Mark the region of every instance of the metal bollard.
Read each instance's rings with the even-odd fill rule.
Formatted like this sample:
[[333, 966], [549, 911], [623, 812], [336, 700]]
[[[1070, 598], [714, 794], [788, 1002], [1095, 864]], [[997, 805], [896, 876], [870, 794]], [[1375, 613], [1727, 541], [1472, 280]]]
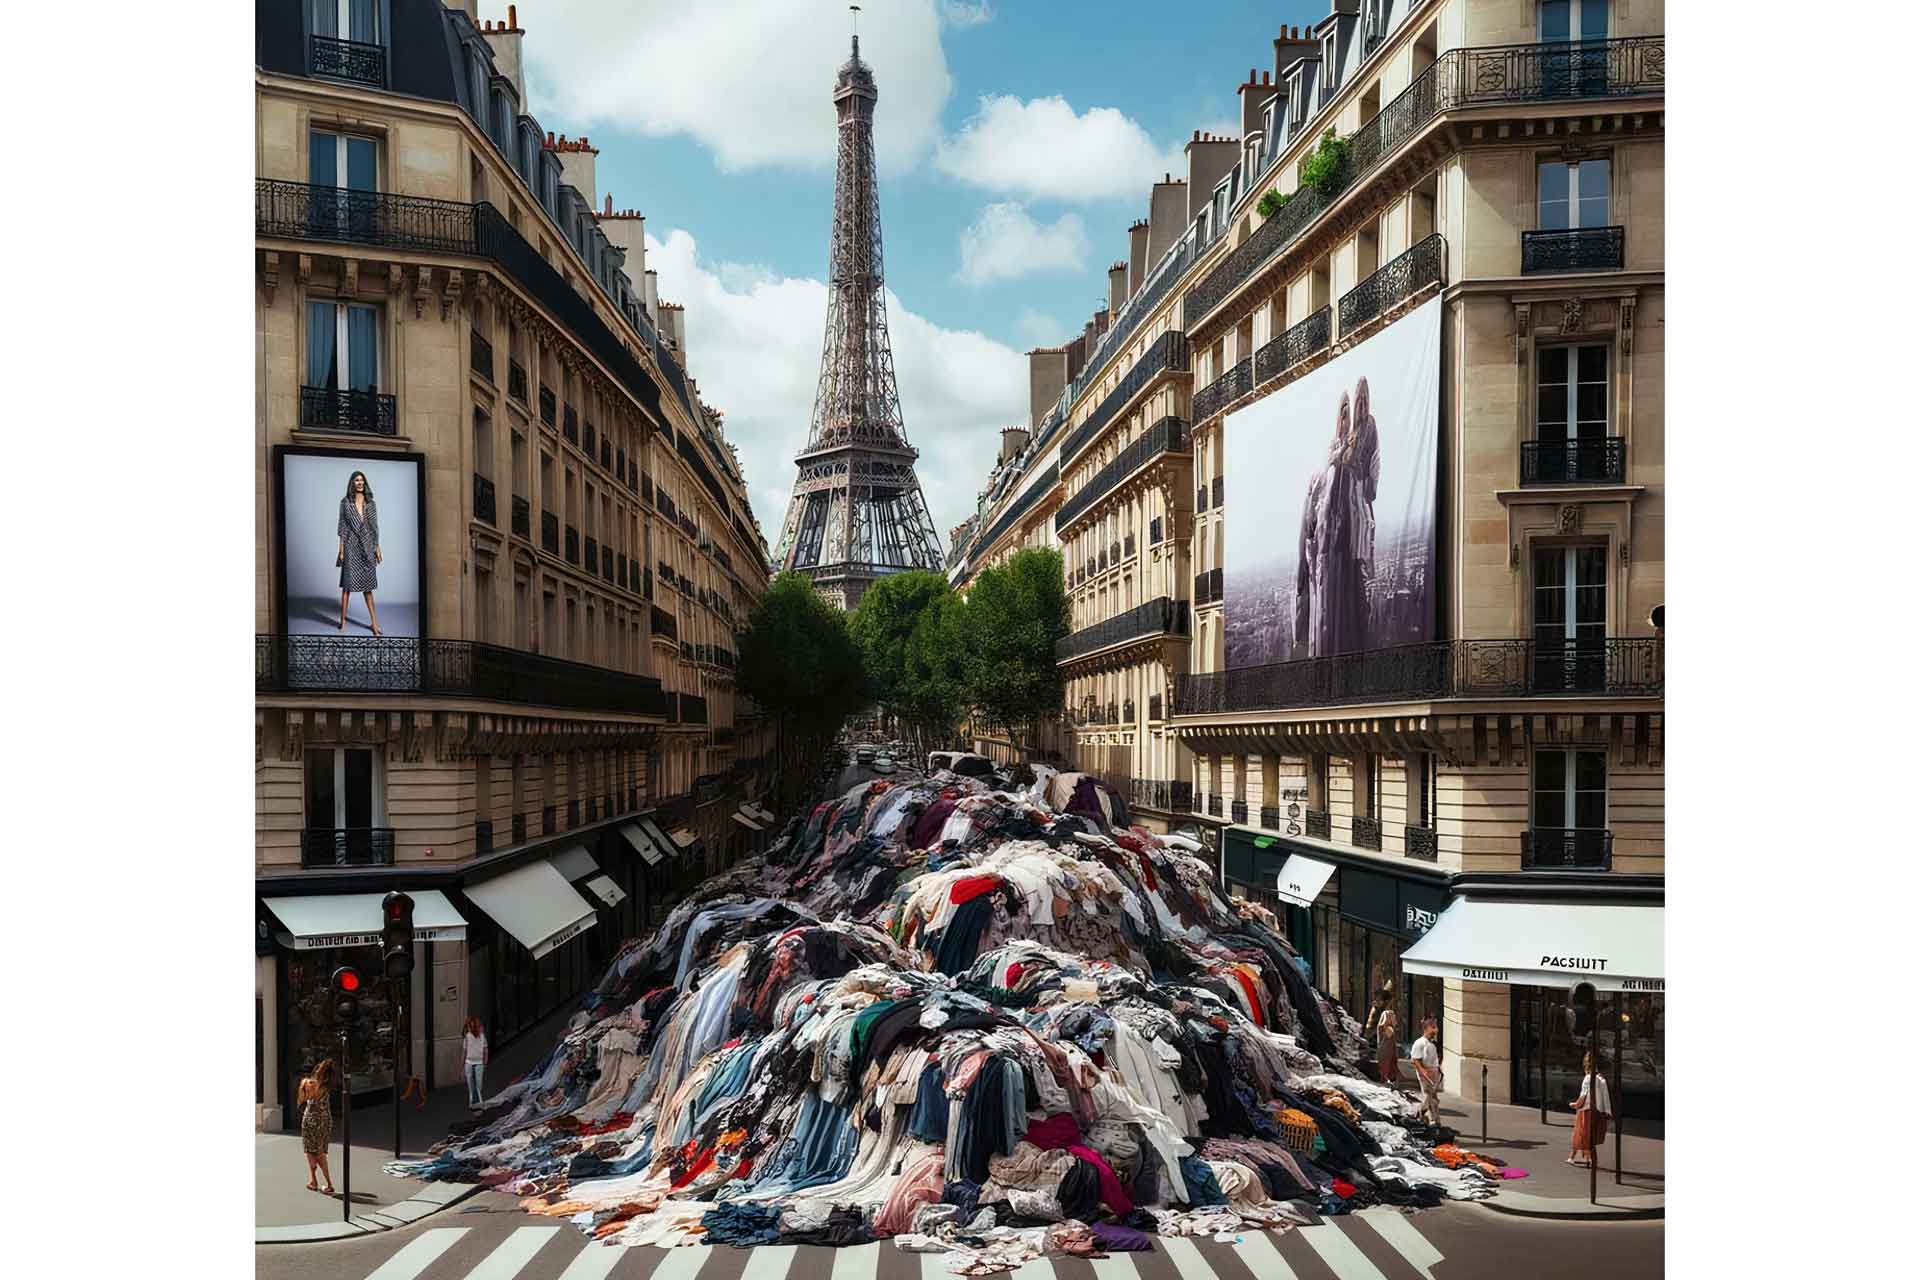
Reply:
[[1481, 1141], [1486, 1143], [1488, 1132], [1488, 1110], [1487, 1087], [1489, 1067], [1483, 1061], [1482, 1068], [1481, 1094], [1482, 1106], [1482, 1130]]

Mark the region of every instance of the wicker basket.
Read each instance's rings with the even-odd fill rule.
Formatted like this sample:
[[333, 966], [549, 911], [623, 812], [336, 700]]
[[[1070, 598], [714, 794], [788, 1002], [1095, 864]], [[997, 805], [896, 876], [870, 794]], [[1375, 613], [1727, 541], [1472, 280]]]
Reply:
[[1278, 1112], [1277, 1120], [1285, 1143], [1292, 1150], [1310, 1154], [1318, 1136], [1318, 1127], [1312, 1117], [1296, 1109], [1288, 1108]]

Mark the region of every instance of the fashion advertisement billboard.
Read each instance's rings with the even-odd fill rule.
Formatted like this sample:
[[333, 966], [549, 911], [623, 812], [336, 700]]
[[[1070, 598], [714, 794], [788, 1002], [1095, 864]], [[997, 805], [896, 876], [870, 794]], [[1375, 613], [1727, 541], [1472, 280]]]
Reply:
[[422, 632], [421, 513], [422, 463], [417, 455], [286, 450], [280, 452], [280, 555], [283, 629], [287, 635], [419, 637]]
[[1436, 513], [1441, 302], [1434, 299], [1276, 393], [1226, 417], [1224, 472], [1239, 514], [1227, 520], [1224, 554], [1225, 662], [1228, 669], [1330, 656], [1428, 641], [1436, 637]]

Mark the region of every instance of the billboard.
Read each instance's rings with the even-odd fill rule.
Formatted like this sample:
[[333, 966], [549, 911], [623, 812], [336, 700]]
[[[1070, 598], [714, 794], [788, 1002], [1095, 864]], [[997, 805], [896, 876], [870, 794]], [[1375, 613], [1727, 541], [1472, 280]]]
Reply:
[[417, 454], [282, 448], [279, 452], [278, 554], [282, 631], [289, 636], [417, 638], [423, 634], [423, 459]]
[[1441, 309], [1437, 297], [1274, 394], [1226, 417], [1224, 472], [1236, 497], [1235, 517], [1227, 520], [1224, 551], [1225, 661], [1227, 669], [1337, 655], [1432, 640], [1437, 633], [1436, 518]]

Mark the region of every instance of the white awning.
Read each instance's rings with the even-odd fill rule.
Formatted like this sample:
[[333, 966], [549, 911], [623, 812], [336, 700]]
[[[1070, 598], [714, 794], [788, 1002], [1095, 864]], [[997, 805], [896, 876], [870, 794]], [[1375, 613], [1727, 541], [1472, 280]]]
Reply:
[[1431, 929], [1400, 957], [1405, 973], [1467, 980], [1568, 988], [1586, 981], [1601, 991], [1664, 991], [1664, 907], [1650, 904], [1511, 901], [1466, 898], [1451, 902]]
[[557, 870], [571, 882], [577, 882], [586, 877], [599, 874], [601, 869], [591, 854], [582, 844], [569, 844], [550, 859]]
[[656, 865], [667, 856], [665, 851], [658, 849], [642, 827], [632, 821], [622, 825], [619, 830], [623, 837], [648, 865]]
[[680, 851], [674, 842], [651, 816], [646, 816], [637, 820], [637, 824], [664, 857], [677, 857]]
[[616, 906], [627, 897], [625, 891], [609, 877], [603, 874], [587, 880], [585, 887], [610, 907]]
[[[376, 945], [381, 941], [382, 893], [362, 893], [265, 898], [266, 907], [285, 925], [291, 946], [297, 950]], [[467, 923], [441, 891], [426, 889], [405, 890], [414, 902], [414, 941], [464, 941]]]
[[537, 960], [594, 924], [595, 910], [551, 863], [544, 859], [524, 865], [485, 882], [465, 888], [466, 897], [524, 945]]
[[1298, 854], [1291, 854], [1278, 874], [1276, 890], [1281, 898], [1302, 906], [1312, 906], [1336, 869], [1334, 865]]
[[763, 827], [743, 809], [737, 811], [733, 816], [734, 821], [740, 825], [754, 831], [762, 831]]
[[670, 834], [676, 845], [683, 850], [690, 848], [695, 842], [697, 838], [688, 828], [675, 828]]

